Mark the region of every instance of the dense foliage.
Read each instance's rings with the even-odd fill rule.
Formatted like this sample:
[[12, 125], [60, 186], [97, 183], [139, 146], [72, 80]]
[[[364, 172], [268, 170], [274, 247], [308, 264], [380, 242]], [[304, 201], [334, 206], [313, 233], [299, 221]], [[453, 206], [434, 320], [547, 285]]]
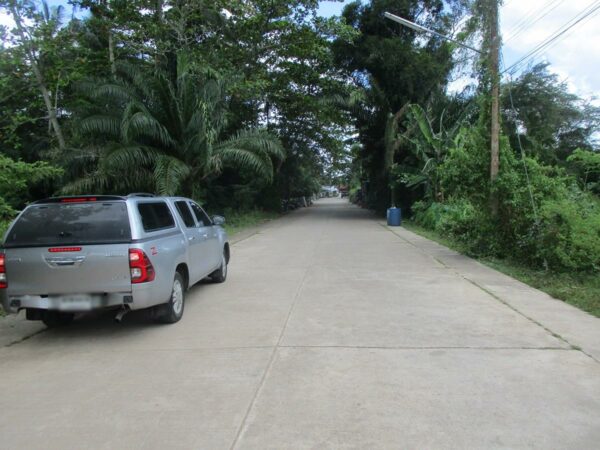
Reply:
[[3, 45], [0, 51], [0, 129], [3, 155], [28, 163], [43, 161], [63, 169], [62, 176], [11, 207], [17, 209], [36, 196], [60, 193], [98, 192], [123, 193], [135, 191], [191, 195], [215, 209], [265, 207], [278, 209], [283, 198], [316, 193], [331, 161], [344, 151], [344, 137], [351, 130], [347, 112], [320, 103], [320, 98], [343, 94], [351, 88], [334, 63], [331, 45], [333, 38], [351, 41], [356, 33], [338, 18], [325, 19], [316, 15], [318, 1], [167, 1], [73, 0], [66, 6], [50, 8], [44, 1], [4, 0], [0, 4], [1, 12], [12, 19], [15, 26], [3, 29]]
[[[45, 3], [31, 0], [0, 0], [0, 9], [15, 25], [4, 29], [0, 58], [0, 139], [2, 143], [0, 213], [4, 221], [34, 198], [60, 193], [147, 191], [191, 196], [219, 210], [279, 209], [284, 199], [315, 194], [322, 184], [348, 184], [354, 200], [381, 213], [392, 204], [400, 206], [421, 224], [460, 241], [471, 254], [514, 259], [533, 267], [573, 271], [600, 270], [600, 155], [598, 145], [599, 110], [592, 101], [573, 95], [546, 63], [533, 66], [514, 79], [506, 77], [501, 85], [502, 128], [500, 174], [493, 184], [489, 178], [490, 78], [486, 56], [469, 66], [463, 62], [474, 59], [440, 37], [422, 34], [386, 19], [383, 12], [390, 12], [488, 50], [489, 46], [489, 10], [493, 0], [373, 0], [348, 3], [341, 17], [319, 17], [317, 0], [203, 0], [183, 2], [172, 0], [71, 0], [68, 7], [49, 8]], [[451, 78], [470, 69], [478, 79], [477, 85], [457, 94], [447, 92]]]
[[444, 193], [445, 201], [423, 201], [413, 206], [418, 223], [453, 238], [462, 243], [469, 253], [478, 256], [491, 256], [512, 259], [525, 262], [534, 267], [544, 267], [554, 270], [598, 270], [600, 266], [600, 200], [595, 196], [580, 189], [573, 177], [560, 167], [544, 165], [535, 159], [527, 157], [523, 159], [511, 150], [507, 140], [503, 140], [500, 176], [493, 188], [500, 200], [498, 215], [494, 216], [490, 211], [488, 194], [492, 188], [488, 179], [489, 156], [481, 150], [487, 147], [481, 138], [482, 132], [475, 127], [465, 127], [460, 130], [443, 163], [439, 166], [440, 188]]
[[[348, 71], [359, 91], [345, 106], [352, 112], [359, 135], [360, 150], [357, 155], [360, 177], [354, 177], [353, 199], [381, 212], [391, 205], [400, 206], [420, 224], [458, 241], [472, 255], [505, 258], [550, 270], [595, 271], [600, 270], [600, 203], [598, 197], [598, 129], [600, 109], [569, 92], [566, 84], [550, 71], [547, 63], [531, 67], [515, 79], [505, 79], [501, 87], [501, 111], [504, 136], [501, 141], [500, 174], [494, 183], [490, 182], [490, 75], [486, 53], [490, 46], [489, 17], [490, 1], [456, 2], [374, 0], [367, 3], [354, 2], [344, 9], [344, 18], [362, 33], [352, 45], [341, 42], [334, 46], [339, 63]], [[470, 39], [483, 46], [484, 54], [474, 66], [479, 85], [460, 94], [449, 95], [445, 90], [454, 68], [453, 47], [434, 37], [423, 36], [384, 19], [384, 10], [449, 34], [453, 23], [464, 18], [467, 25], [457, 39]]]

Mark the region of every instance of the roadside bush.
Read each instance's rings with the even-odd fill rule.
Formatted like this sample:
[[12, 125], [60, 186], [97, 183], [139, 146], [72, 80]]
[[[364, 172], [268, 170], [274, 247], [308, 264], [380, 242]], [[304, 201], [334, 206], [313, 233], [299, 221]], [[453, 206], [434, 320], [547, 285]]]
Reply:
[[14, 218], [20, 209], [36, 196], [31, 192], [41, 185], [61, 176], [63, 171], [44, 162], [27, 163], [22, 161], [16, 161], [4, 155], [0, 154], [0, 241], [10, 223]]
[[[458, 135], [443, 164], [439, 166], [441, 185], [446, 201], [430, 203], [418, 202], [413, 206], [416, 223], [461, 243], [467, 253], [476, 256], [488, 256], [513, 259], [534, 267], [543, 267], [558, 271], [591, 271], [600, 270], [600, 203], [594, 195], [581, 190], [574, 179], [561, 168], [546, 166], [533, 159], [517, 157], [504, 139], [501, 145], [500, 175], [494, 185], [489, 184], [489, 154], [486, 141], [482, 139], [480, 129], [463, 129]], [[490, 193], [494, 193], [498, 201], [498, 214], [494, 216], [491, 211]]]
[[557, 268], [573, 270], [600, 270], [600, 202], [591, 198], [580, 198], [576, 203], [570, 199], [550, 200], [541, 207], [540, 236], [540, 244], [537, 249], [539, 257], [544, 259], [551, 268]]
[[437, 203], [427, 204], [423, 202], [419, 202], [413, 206], [415, 222], [421, 226], [435, 231], [440, 234], [451, 238], [459, 243], [466, 253], [473, 256], [485, 256], [496, 255], [500, 252], [497, 247], [498, 241], [489, 237], [493, 235], [493, 225], [488, 216], [467, 199], [452, 199], [444, 203]]

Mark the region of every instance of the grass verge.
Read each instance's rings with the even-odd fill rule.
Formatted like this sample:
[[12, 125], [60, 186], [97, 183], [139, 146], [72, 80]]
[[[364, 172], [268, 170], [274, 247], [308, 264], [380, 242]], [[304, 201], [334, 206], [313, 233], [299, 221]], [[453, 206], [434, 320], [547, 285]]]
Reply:
[[273, 212], [267, 212], [259, 210], [254, 210], [250, 211], [244, 212], [231, 211], [227, 212], [225, 216], [226, 218], [225, 229], [229, 235], [233, 235], [248, 228], [259, 225], [263, 223], [276, 218], [280, 216], [280, 214]]
[[[550, 295], [588, 312], [596, 317], [600, 317], [600, 276], [596, 273], [560, 273], [536, 270], [511, 261], [492, 258], [476, 258], [482, 263]], [[406, 220], [402, 225], [409, 230], [464, 254], [464, 249], [459, 243], [428, 229], [423, 228]]]

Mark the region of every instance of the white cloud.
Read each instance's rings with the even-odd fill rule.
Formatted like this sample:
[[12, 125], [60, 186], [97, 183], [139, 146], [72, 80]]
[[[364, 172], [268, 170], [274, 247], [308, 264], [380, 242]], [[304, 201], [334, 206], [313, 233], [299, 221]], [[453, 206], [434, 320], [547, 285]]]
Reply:
[[[509, 67], [581, 12], [596, 2], [592, 0], [528, 0], [527, 2], [519, 0], [507, 0], [501, 11], [501, 29], [503, 33], [505, 66]], [[600, 23], [600, 11], [595, 15], [581, 22], [536, 56], [533, 61], [547, 61], [551, 64], [550, 69], [568, 82], [572, 91], [584, 97], [600, 94]], [[546, 15], [533, 24], [542, 14]]]

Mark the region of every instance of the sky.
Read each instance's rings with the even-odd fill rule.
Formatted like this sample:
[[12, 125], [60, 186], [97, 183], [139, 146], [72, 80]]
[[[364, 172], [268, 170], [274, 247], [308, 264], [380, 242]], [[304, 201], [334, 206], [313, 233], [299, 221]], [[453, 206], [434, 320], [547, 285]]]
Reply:
[[[504, 59], [508, 67], [589, 6], [598, 2], [594, 0], [530, 0], [526, 2], [521, 0], [506, 0], [501, 15], [501, 25], [504, 43]], [[564, 35], [554, 44], [541, 53], [539, 59], [551, 62], [550, 68], [569, 84], [571, 90], [581, 96], [600, 95], [600, 11], [581, 22]], [[518, 25], [524, 21], [530, 25], [517, 35]], [[530, 23], [539, 17], [537, 23]]]
[[[505, 0], [500, 12], [501, 30], [504, 42], [503, 53], [505, 67], [509, 67], [589, 6], [599, 2], [595, 0]], [[596, 14], [576, 26], [553, 45], [538, 55], [534, 61], [547, 61], [551, 63], [550, 70], [558, 74], [562, 80], [567, 82], [571, 91], [583, 97], [600, 96], [600, 10]], [[349, 0], [343, 2], [321, 1], [319, 11], [323, 16], [339, 15]], [[456, 87], [464, 86], [470, 80], [462, 79], [455, 83]]]
[[[504, 44], [503, 52], [505, 67], [509, 67], [587, 7], [598, 2], [597, 0], [504, 0], [501, 10], [501, 28]], [[559, 75], [561, 79], [567, 82], [571, 91], [583, 97], [600, 96], [600, 9], [596, 14], [576, 26], [553, 45], [538, 55], [536, 61], [547, 61], [551, 64], [550, 69]], [[350, 4], [350, 0], [342, 1], [320, 1], [319, 14], [327, 17], [340, 14], [345, 4]], [[66, 4], [66, 0], [48, 0], [51, 5]], [[0, 15], [0, 24], [11, 24], [6, 16]], [[463, 86], [468, 80], [460, 80], [455, 83]], [[66, 6], [69, 14], [70, 7]]]

